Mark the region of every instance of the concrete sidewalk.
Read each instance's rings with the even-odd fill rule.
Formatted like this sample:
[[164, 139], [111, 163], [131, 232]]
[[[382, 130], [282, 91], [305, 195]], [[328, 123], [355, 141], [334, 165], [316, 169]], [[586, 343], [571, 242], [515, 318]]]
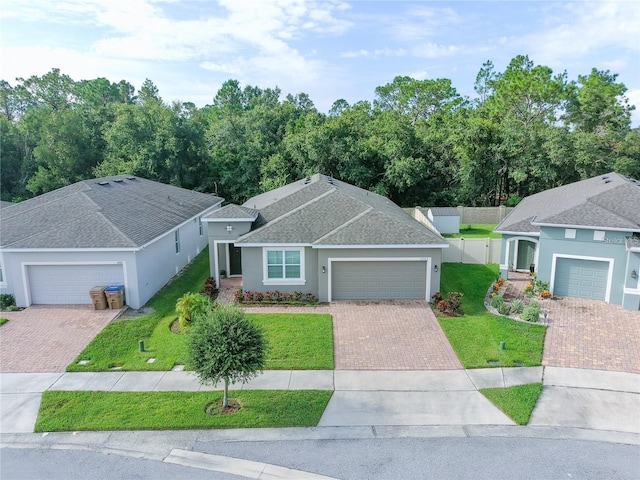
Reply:
[[[322, 418], [321, 426], [388, 424], [408, 425], [481, 423], [512, 424], [510, 420], [480, 394], [476, 389], [493, 386], [498, 387], [542, 381], [542, 366], [533, 368], [426, 371], [404, 371], [284, 370], [265, 371], [258, 377], [243, 385], [233, 385], [231, 389], [309, 389], [336, 390]], [[202, 386], [192, 372], [183, 371], [149, 372], [92, 372], [0, 374], [0, 433], [33, 432], [42, 392], [49, 390], [139, 391], [194, 391], [219, 390], [221, 386]], [[390, 401], [398, 404], [394, 397], [403, 397], [403, 408], [392, 413], [385, 409]], [[420, 413], [426, 404], [431, 406], [428, 414]]]
[[[469, 426], [514, 426], [513, 422], [482, 395], [478, 388], [503, 387], [543, 381], [545, 387], [531, 418], [530, 426], [580, 428], [640, 435], [640, 374], [549, 367], [529, 368], [503, 368], [468, 370], [419, 371], [266, 371], [257, 378], [235, 389], [327, 389], [335, 391], [319, 423], [319, 427], [348, 427], [353, 428], [377, 426], [420, 427]], [[193, 373], [181, 371], [163, 372], [87, 372], [31, 374], [0, 374], [0, 432], [4, 434], [33, 432], [42, 392], [49, 390], [156, 391], [191, 391], [212, 390], [220, 387], [201, 386]]]

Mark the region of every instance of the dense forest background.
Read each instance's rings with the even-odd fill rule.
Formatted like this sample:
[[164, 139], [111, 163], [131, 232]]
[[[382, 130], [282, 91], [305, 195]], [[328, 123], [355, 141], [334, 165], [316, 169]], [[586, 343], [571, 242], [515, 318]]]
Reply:
[[44, 76], [0, 82], [0, 193], [2, 200], [19, 201], [88, 178], [127, 173], [187, 188], [217, 193], [232, 202], [240, 203], [254, 195], [314, 173], [321, 172], [388, 196], [402, 206], [495, 205], [552, 187], [611, 171], [640, 178], [640, 129], [631, 129], [631, 107], [625, 97], [626, 88], [612, 72], [593, 70], [570, 81], [565, 73], [556, 74], [548, 67], [534, 64], [527, 56], [517, 56], [503, 72], [496, 72], [491, 62], [484, 63], [476, 78], [476, 99], [462, 98], [448, 79], [421, 80], [401, 76], [376, 89], [373, 103], [362, 101], [351, 105], [338, 99], [326, 115], [317, 111], [307, 93], [283, 96], [278, 87], [264, 89], [229, 80], [223, 84], [210, 105], [198, 109], [192, 102], [165, 104], [152, 81], [146, 80], [138, 91], [125, 80], [113, 84], [105, 78], [75, 81], [55, 68]]

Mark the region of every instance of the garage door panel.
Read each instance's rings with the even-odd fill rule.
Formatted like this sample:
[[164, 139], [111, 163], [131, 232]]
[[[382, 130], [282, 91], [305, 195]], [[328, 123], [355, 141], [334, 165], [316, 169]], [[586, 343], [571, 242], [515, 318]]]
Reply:
[[332, 300], [358, 299], [372, 300], [377, 299], [424, 299], [426, 294], [426, 261], [346, 261], [344, 262], [334, 262], [332, 268]]
[[28, 267], [28, 275], [32, 304], [91, 304], [89, 291], [93, 286], [115, 284], [124, 284], [124, 277], [122, 265], [33, 265]]
[[554, 295], [604, 300], [606, 296], [609, 263], [604, 261], [587, 260], [568, 258], [558, 258], [556, 265], [556, 272], [554, 284]]

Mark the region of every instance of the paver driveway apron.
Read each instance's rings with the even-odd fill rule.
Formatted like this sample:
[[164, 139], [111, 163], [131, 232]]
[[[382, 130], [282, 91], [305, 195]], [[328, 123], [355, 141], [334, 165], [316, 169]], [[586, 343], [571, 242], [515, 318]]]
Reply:
[[2, 316], [9, 319], [8, 323], [0, 327], [0, 373], [64, 372], [66, 367], [101, 330], [120, 313], [120, 310], [94, 310], [91, 305], [48, 306], [38, 305], [16, 312], [2, 312]]
[[460, 369], [462, 367], [431, 309], [426, 301], [381, 301], [371, 302], [339, 301], [332, 303], [329, 310], [333, 317], [334, 348], [335, 366], [336, 370], [441, 370]]

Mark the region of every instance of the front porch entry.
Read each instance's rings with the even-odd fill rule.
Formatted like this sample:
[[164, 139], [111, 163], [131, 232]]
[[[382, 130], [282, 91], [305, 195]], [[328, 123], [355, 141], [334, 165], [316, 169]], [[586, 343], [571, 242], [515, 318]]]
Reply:
[[509, 270], [523, 272], [537, 271], [538, 255], [538, 244], [537, 239], [517, 237], [507, 240], [507, 254]]
[[229, 254], [229, 276], [242, 276], [242, 271], [241, 248], [232, 244], [228, 244]]

